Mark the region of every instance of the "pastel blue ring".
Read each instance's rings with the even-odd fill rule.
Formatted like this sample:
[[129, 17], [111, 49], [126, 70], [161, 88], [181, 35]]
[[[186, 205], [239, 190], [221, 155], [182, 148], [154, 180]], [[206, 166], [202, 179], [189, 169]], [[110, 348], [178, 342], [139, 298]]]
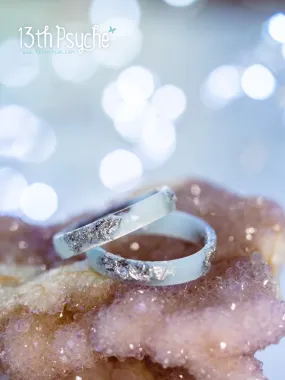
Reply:
[[192, 255], [182, 258], [166, 261], [143, 261], [123, 258], [107, 251], [101, 247], [97, 247], [88, 251], [87, 256], [90, 267], [97, 272], [104, 276], [118, 280], [138, 283], [147, 286], [166, 286], [186, 283], [197, 279], [206, 274], [210, 268], [212, 259], [216, 249], [216, 234], [212, 227], [203, 220], [197, 217], [187, 213], [179, 211], [174, 211], [167, 216], [155, 222], [140, 230], [135, 232], [136, 235], [157, 235], [180, 239], [189, 242], [198, 244], [203, 247]]
[[54, 235], [53, 240], [54, 247], [58, 254], [64, 259], [86, 252], [91, 249], [102, 245], [108, 242], [129, 234], [157, 220], [166, 216], [176, 208], [176, 197], [174, 192], [166, 185], [151, 192], [129, 200], [100, 217], [96, 220], [87, 220], [68, 226]]

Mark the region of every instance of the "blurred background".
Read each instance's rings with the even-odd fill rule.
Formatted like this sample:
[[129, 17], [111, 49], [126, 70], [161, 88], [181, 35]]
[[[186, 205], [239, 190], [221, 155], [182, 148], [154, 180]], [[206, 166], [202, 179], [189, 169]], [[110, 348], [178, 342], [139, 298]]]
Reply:
[[[19, 214], [31, 223], [50, 223], [87, 209], [103, 207], [111, 198], [124, 196], [138, 186], [156, 182], [168, 182], [187, 176], [201, 177], [218, 183], [244, 194], [260, 194], [272, 198], [285, 205], [284, 157], [285, 153], [285, 1], [259, 0], [230, 1], [198, 0], [156, 0], [32, 1], [0, 0], [0, 212]], [[282, 358], [282, 344], [271, 347], [258, 356], [264, 360], [266, 375], [273, 380], [284, 380], [285, 368]], [[81, 53], [76, 45], [80, 46], [80, 37], [91, 32], [92, 25], [99, 25], [101, 31], [109, 34], [110, 46], [106, 49], [95, 49]], [[76, 47], [68, 49], [64, 40], [59, 47], [44, 44], [44, 33], [37, 41], [36, 32], [42, 33], [46, 26], [56, 42], [57, 25], [71, 34]]]
[[[1, 0], [0, 86], [0, 212], [20, 213], [29, 221], [37, 223], [49, 223], [86, 209], [102, 207], [111, 198], [121, 196], [142, 184], [175, 180], [185, 176], [195, 176], [212, 180], [242, 193], [267, 195], [285, 205], [284, 155], [285, 143], [285, 16], [282, 1], [251, 0], [240, 2], [193, 0], [151, 0], [29, 1]], [[110, 33], [110, 46], [106, 49], [96, 49], [80, 54], [77, 48], [67, 49], [62, 40], [60, 49], [56, 49], [57, 25], [71, 33], [74, 40], [91, 31], [92, 25], [99, 25], [101, 30], [108, 33], [110, 25], [115, 31]], [[44, 44], [43, 33], [39, 44], [36, 39], [36, 31], [42, 32], [47, 25], [53, 36], [53, 49]], [[20, 36], [27, 46], [32, 45], [32, 38], [28, 33], [28, 26], [35, 39], [32, 47], [20, 46]]]

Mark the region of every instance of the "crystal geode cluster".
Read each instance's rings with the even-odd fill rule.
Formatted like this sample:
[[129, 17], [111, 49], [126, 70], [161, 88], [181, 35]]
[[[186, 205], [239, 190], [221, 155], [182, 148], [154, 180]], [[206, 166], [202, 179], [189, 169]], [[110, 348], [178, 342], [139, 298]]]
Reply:
[[[83, 256], [62, 263], [52, 248], [51, 235], [61, 227], [42, 228], [30, 226], [15, 218], [1, 217], [0, 222], [0, 359], [0, 378], [14, 380], [51, 380], [55, 379], [78, 380], [206, 380], [264, 380], [261, 364], [253, 357], [256, 351], [280, 340], [285, 334], [285, 303], [278, 299], [278, 286], [271, 270], [277, 273], [279, 264], [283, 259], [285, 217], [280, 207], [260, 197], [252, 198], [243, 198], [206, 183], [195, 181], [186, 181], [177, 188], [178, 208], [202, 217], [215, 228], [218, 238], [218, 246], [213, 265], [207, 276], [191, 283], [172, 287], [152, 288], [122, 283], [102, 277], [91, 270]], [[130, 236], [110, 243], [108, 249], [127, 257], [167, 260], [191, 254], [195, 248], [183, 242], [167, 238]]]

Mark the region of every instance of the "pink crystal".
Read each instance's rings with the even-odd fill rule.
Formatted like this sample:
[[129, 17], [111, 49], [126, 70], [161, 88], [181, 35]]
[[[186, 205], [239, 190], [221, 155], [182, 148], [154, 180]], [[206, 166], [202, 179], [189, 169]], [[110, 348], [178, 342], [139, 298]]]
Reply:
[[[53, 233], [61, 226], [54, 226], [46, 229], [27, 225], [18, 219], [5, 217], [0, 219], [0, 318], [1, 330], [0, 341], [1, 355], [0, 376], [8, 375], [14, 380], [60, 379], [77, 380], [197, 380], [209, 379], [214, 380], [264, 380], [260, 363], [253, 356], [256, 351], [280, 340], [285, 334], [285, 304], [276, 298], [278, 287], [267, 263], [276, 270], [283, 259], [280, 248], [284, 242], [285, 219], [281, 207], [260, 197], [243, 198], [204, 182], [186, 180], [177, 190], [179, 208], [205, 218], [216, 230], [218, 237], [218, 248], [213, 267], [206, 277], [182, 286], [163, 288], [148, 288], [126, 285], [101, 277], [90, 270], [84, 256], [61, 263], [53, 249], [51, 240]], [[108, 244], [108, 249], [123, 256], [165, 260], [191, 254], [197, 247], [166, 238], [141, 238], [132, 236]]]

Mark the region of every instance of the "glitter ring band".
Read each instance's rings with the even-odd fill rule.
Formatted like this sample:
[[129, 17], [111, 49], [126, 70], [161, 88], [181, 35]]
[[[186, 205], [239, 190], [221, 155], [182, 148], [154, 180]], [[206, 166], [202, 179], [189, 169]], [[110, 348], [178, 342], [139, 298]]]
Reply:
[[174, 192], [169, 187], [165, 186], [156, 190], [141, 197], [132, 199], [124, 204], [123, 207], [118, 208], [94, 221], [90, 222], [90, 220], [72, 225], [55, 234], [53, 238], [53, 243], [56, 251], [63, 259], [68, 258], [81, 253], [86, 252], [92, 248], [102, 245], [110, 241], [114, 240], [131, 233], [157, 220], [166, 216], [176, 208], [176, 197]]
[[180, 284], [192, 281], [206, 274], [210, 268], [212, 258], [215, 252], [216, 246], [216, 235], [214, 230], [206, 222], [199, 218], [190, 214], [179, 211], [174, 211], [166, 217], [155, 222], [140, 230], [135, 232], [136, 235], [154, 235], [178, 238], [185, 241], [198, 243], [202, 242], [203, 246], [199, 251], [187, 257], [165, 261], [143, 261], [130, 259], [126, 259], [111, 253], [100, 247], [95, 248], [87, 252], [87, 258], [92, 269], [104, 276], [123, 281], [130, 281], [147, 286], [164, 286]]

